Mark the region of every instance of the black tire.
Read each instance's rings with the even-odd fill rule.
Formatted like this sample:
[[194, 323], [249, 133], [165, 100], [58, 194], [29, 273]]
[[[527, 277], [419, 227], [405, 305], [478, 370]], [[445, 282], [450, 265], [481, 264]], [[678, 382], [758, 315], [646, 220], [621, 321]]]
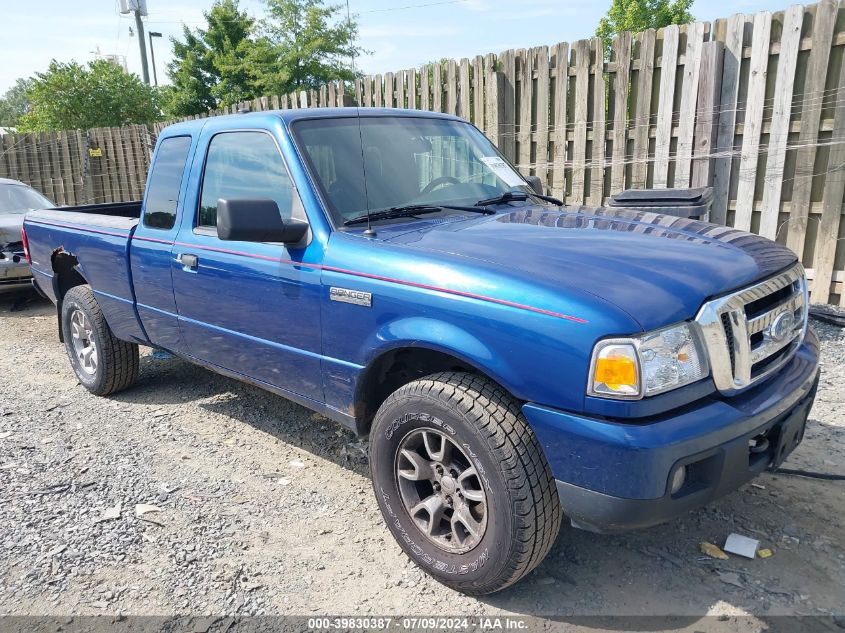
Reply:
[[[513, 398], [489, 380], [469, 373], [447, 372], [428, 376], [403, 386], [386, 399], [376, 414], [371, 433], [370, 458], [373, 483], [379, 506], [391, 532], [405, 552], [422, 568], [443, 584], [467, 594], [480, 595], [498, 591], [511, 585], [533, 570], [545, 557], [557, 537], [562, 516], [557, 490], [548, 464], [536, 437]], [[431, 540], [413, 518], [402, 495], [409, 489], [397, 472], [401, 465], [400, 451], [427, 429], [432, 429], [451, 441], [481, 474], [479, 487], [486, 493], [483, 537], [468, 551], [449, 551]], [[454, 544], [454, 518], [442, 520], [452, 525], [453, 533], [444, 536]], [[448, 484], [441, 482], [430, 495], [441, 494]], [[434, 521], [433, 514], [425, 526], [430, 533]], [[450, 491], [454, 480], [449, 480]]]
[[[62, 303], [61, 324], [66, 349], [74, 371], [81, 384], [92, 393], [103, 396], [118, 392], [131, 386], [137, 379], [139, 368], [139, 345], [120, 340], [114, 336], [89, 285], [82, 285], [71, 288], [65, 295]], [[90, 325], [90, 339], [96, 346], [97, 363], [94, 371], [86, 371], [74, 348], [72, 319], [77, 311], [81, 312]]]

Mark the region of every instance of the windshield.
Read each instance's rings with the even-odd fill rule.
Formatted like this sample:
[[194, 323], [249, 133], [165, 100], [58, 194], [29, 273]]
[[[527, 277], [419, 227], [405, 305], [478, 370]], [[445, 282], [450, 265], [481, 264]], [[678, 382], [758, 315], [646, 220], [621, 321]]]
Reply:
[[49, 208], [55, 206], [52, 202], [34, 190], [24, 185], [12, 185], [0, 184], [0, 214], [23, 214], [31, 210]]
[[[431, 118], [363, 117], [312, 119], [297, 121], [292, 128], [294, 137], [327, 203], [336, 226], [361, 215], [409, 205], [474, 205], [477, 201], [498, 196], [508, 191], [532, 192], [524, 180], [501, 156], [487, 138], [473, 126], [460, 121]], [[461, 212], [457, 210], [443, 210], [449, 213]]]

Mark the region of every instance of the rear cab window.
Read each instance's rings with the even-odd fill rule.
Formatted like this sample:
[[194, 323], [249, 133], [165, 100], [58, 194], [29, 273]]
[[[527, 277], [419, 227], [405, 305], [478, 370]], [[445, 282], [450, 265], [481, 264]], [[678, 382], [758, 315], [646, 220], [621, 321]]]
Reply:
[[167, 138], [161, 141], [150, 174], [150, 180], [146, 195], [143, 218], [143, 223], [145, 227], [162, 230], [171, 230], [175, 225], [180, 189], [192, 140], [190, 136], [177, 136]]

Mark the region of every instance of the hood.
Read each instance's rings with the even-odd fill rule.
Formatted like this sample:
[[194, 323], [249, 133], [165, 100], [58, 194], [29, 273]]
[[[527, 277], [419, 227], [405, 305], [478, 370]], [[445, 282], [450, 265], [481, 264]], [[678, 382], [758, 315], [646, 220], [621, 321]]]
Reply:
[[21, 242], [21, 231], [25, 215], [23, 214], [0, 214], [0, 247], [3, 247], [10, 243], [14, 243]]
[[506, 213], [468, 221], [420, 222], [409, 231], [407, 224], [379, 228], [379, 238], [391, 243], [486, 262], [510, 271], [527, 283], [534, 281], [566, 289], [570, 288], [607, 300], [626, 312], [646, 330], [692, 318], [706, 299], [746, 286], [781, 270], [797, 261], [792, 251], [770, 240], [739, 230], [698, 221], [659, 214], [619, 209], [552, 209], [533, 205]]

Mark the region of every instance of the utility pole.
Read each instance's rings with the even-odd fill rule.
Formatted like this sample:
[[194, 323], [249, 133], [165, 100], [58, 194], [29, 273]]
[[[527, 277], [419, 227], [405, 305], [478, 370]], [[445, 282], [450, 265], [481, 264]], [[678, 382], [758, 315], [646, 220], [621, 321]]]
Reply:
[[153, 39], [154, 37], [161, 38], [162, 36], [161, 32], [150, 31], [148, 34], [149, 36], [150, 50], [150, 54], [153, 73], [154, 85], [158, 87], [157, 78], [157, 74], [154, 51]]
[[138, 4], [134, 11], [136, 25], [138, 36], [142, 66], [142, 76], [144, 81], [148, 86], [150, 83], [147, 55], [144, 28], [141, 16], [140, 2]]

